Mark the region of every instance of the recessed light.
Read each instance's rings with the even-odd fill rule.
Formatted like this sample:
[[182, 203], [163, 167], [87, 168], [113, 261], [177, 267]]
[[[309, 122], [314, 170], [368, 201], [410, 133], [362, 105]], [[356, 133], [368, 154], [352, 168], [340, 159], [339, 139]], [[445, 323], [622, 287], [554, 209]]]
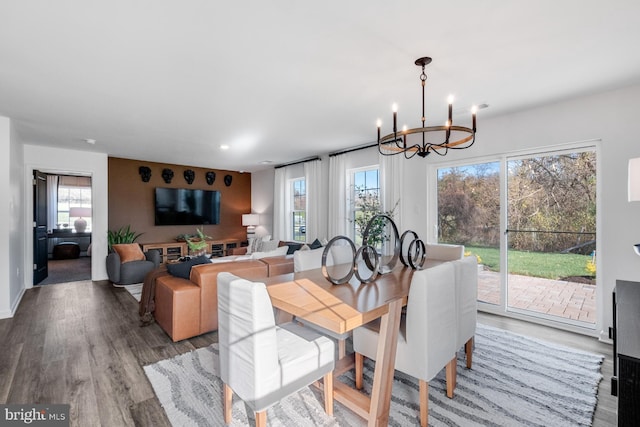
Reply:
[[96, 142], [96, 140], [95, 139], [85, 138], [84, 141], [85, 142], [88, 144], [94, 145]]
[[274, 162], [270, 160], [264, 160], [259, 163], [261, 164], [271, 164]]
[[222, 150], [227, 150], [229, 149], [229, 145], [225, 144], [221, 144], [219, 148]]

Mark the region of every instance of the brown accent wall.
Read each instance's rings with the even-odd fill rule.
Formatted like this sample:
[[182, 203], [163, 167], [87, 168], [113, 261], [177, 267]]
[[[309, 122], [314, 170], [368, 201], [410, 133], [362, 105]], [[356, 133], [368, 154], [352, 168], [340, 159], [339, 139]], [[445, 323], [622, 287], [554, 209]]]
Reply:
[[[246, 227], [242, 226], [242, 214], [251, 212], [251, 174], [220, 170], [109, 157], [108, 162], [108, 230], [115, 230], [123, 226], [130, 225], [132, 230], [144, 234], [138, 238], [137, 242], [146, 243], [173, 241], [177, 235], [186, 233], [195, 234], [197, 226], [154, 226], [154, 191], [156, 187], [201, 189], [219, 191], [221, 204], [220, 223], [216, 225], [204, 225], [205, 233], [215, 239], [246, 239]], [[148, 166], [152, 174], [149, 182], [143, 182], [139, 173], [139, 166]], [[174, 172], [174, 176], [170, 184], [166, 184], [162, 177], [162, 170], [168, 168]], [[184, 178], [184, 172], [187, 168], [195, 171], [195, 179], [190, 186]], [[208, 186], [204, 175], [209, 171], [213, 171], [217, 174], [214, 183]], [[228, 188], [224, 183], [224, 178], [227, 174], [232, 176], [232, 183]]]

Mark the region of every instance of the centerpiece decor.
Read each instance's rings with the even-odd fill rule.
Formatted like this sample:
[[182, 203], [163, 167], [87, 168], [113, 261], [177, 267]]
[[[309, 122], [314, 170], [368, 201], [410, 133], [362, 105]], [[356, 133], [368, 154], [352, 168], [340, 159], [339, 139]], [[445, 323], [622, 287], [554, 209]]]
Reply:
[[[356, 250], [354, 242], [348, 237], [340, 235], [332, 238], [324, 248], [322, 256], [321, 269], [323, 276], [334, 285], [340, 285], [348, 282], [354, 274], [362, 284], [373, 282], [379, 274], [386, 274], [392, 272], [399, 258], [404, 266], [416, 270], [422, 269], [426, 260], [425, 244], [414, 231], [410, 230], [405, 231], [400, 238], [397, 226], [389, 215], [381, 214], [372, 216], [364, 230], [363, 245]], [[327, 257], [333, 245], [340, 240], [345, 240], [351, 249], [352, 255], [351, 264], [349, 270], [343, 277], [335, 278], [331, 276], [327, 267]], [[381, 235], [384, 231], [384, 223], [388, 223], [392, 227], [394, 236], [394, 253], [386, 264], [381, 265], [381, 258], [374, 247], [367, 243], [370, 232], [375, 229]], [[360, 272], [358, 260], [361, 256], [371, 275], [365, 279]], [[405, 252], [405, 241], [409, 236], [413, 237]], [[386, 240], [391, 240], [389, 236]]]

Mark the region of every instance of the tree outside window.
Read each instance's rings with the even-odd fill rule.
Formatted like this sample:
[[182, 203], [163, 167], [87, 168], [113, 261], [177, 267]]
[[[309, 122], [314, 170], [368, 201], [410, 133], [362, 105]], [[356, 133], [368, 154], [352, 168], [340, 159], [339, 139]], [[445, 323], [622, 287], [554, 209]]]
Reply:
[[292, 197], [291, 203], [292, 209], [292, 232], [293, 240], [304, 242], [306, 241], [306, 183], [304, 178], [291, 181], [292, 189], [291, 193]]
[[352, 175], [352, 213], [350, 221], [352, 224], [352, 232], [356, 245], [362, 245], [362, 238], [366, 225], [373, 216], [381, 212], [380, 190], [379, 179], [379, 171], [377, 167], [370, 168], [354, 171]]

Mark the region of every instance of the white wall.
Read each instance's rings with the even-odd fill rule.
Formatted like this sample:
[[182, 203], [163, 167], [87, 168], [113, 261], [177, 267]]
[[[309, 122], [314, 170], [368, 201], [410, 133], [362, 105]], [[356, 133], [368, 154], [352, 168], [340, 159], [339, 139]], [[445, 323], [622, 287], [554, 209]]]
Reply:
[[274, 185], [275, 169], [268, 169], [261, 171], [252, 173], [251, 178], [251, 202], [252, 212], [260, 215], [260, 224], [256, 229], [256, 234], [260, 236], [268, 235], [272, 235], [273, 231]]
[[24, 204], [27, 196], [23, 191], [23, 180], [24, 160], [23, 145], [20, 140], [13, 127], [11, 127], [10, 164], [10, 181], [9, 218], [10, 227], [9, 234], [10, 249], [9, 253], [10, 299], [12, 303], [11, 312], [14, 313], [25, 289], [23, 285], [24, 281], [25, 271], [23, 267], [23, 257], [25, 245], [24, 238], [24, 231], [27, 221], [23, 213]]
[[[106, 154], [29, 145], [24, 145], [24, 190], [25, 194], [31, 194], [31, 177], [34, 169], [46, 172], [91, 174], [92, 179], [92, 280], [107, 280], [105, 260], [107, 253], [108, 197], [108, 159]], [[25, 267], [32, 264], [33, 240], [33, 231], [29, 223], [24, 227], [25, 243], [25, 250], [24, 263]], [[24, 214], [28, 219], [33, 208], [33, 198], [27, 197], [24, 204]], [[33, 278], [32, 271], [25, 269], [25, 287], [31, 287]]]
[[[0, 226], [0, 261], [0, 318], [10, 317], [11, 313], [12, 298], [11, 297], [11, 283], [13, 276], [10, 272], [10, 255], [11, 250], [10, 241], [10, 230], [12, 225], [9, 222], [11, 218], [11, 204], [2, 203], [0, 206], [0, 216], [3, 220]], [[5, 117], [0, 117], [0, 160], [0, 192], [0, 199], [5, 200], [11, 200], [10, 173], [11, 147], [11, 140], [10, 136], [11, 128], [9, 119]]]
[[0, 318], [11, 317], [15, 311], [24, 292], [24, 272], [23, 263], [24, 245], [23, 232], [25, 221], [23, 213], [24, 198], [23, 187], [23, 148], [8, 118], [0, 116], [0, 156], [2, 164], [0, 166], [0, 198], [7, 201], [0, 205], [0, 217], [2, 221], [0, 229]]

